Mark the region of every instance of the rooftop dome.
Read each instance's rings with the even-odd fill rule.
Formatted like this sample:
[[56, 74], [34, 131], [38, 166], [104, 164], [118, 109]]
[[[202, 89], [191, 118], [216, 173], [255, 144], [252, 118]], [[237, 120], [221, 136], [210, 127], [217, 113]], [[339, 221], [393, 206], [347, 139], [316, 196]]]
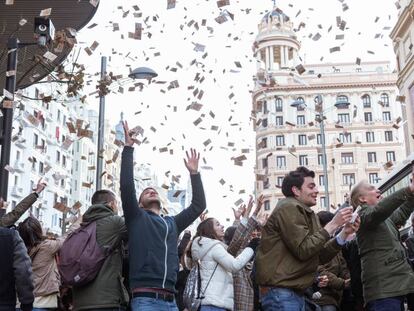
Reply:
[[269, 20], [280, 19], [278, 20], [283, 20], [283, 22], [288, 22], [290, 19], [282, 10], [275, 6], [272, 11], [265, 14], [262, 19], [263, 22], [269, 22]]

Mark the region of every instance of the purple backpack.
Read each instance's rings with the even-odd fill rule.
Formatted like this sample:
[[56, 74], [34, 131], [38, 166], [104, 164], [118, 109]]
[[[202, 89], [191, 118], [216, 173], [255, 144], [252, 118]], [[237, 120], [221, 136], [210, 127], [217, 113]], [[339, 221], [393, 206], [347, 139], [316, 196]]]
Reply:
[[104, 249], [98, 245], [96, 238], [96, 221], [93, 222], [81, 224], [81, 227], [70, 234], [64, 242], [59, 252], [59, 260], [58, 267], [61, 277], [62, 283], [71, 286], [81, 286], [86, 284], [95, 279], [108, 255], [112, 252], [109, 248]]

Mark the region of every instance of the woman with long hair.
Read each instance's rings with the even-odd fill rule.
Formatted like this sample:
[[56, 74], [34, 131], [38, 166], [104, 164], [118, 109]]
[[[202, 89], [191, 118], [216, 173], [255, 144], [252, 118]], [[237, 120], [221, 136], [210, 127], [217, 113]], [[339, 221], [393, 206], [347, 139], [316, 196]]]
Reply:
[[247, 264], [253, 255], [253, 249], [248, 246], [235, 258], [227, 252], [227, 245], [223, 242], [224, 236], [224, 228], [216, 218], [207, 218], [198, 225], [197, 231], [192, 243], [191, 249], [192, 259], [199, 262], [200, 266], [201, 284], [201, 294], [203, 298], [201, 304], [201, 311], [216, 311], [233, 310], [234, 306], [234, 301], [233, 278], [232, 273], [239, 271]]
[[[56, 260], [56, 256], [62, 245], [66, 236], [66, 235], [56, 239], [49, 239], [44, 236], [42, 227], [39, 221], [33, 217], [29, 217], [18, 225], [18, 231], [25, 244], [32, 262], [33, 277], [34, 283], [34, 293], [35, 299], [33, 305], [33, 310], [38, 311], [55, 310], [58, 306], [58, 301], [60, 282], [60, 277], [57, 266]], [[75, 226], [72, 225], [68, 232], [73, 230]]]

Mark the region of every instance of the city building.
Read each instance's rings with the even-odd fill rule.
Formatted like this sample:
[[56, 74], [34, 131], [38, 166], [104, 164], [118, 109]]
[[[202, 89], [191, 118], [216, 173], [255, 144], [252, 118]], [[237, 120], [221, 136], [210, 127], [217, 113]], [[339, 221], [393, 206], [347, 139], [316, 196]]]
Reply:
[[[58, 203], [62, 203], [75, 212], [74, 206], [79, 208], [83, 214], [90, 205], [92, 196], [96, 189], [97, 136], [98, 130], [98, 112], [88, 109], [87, 105], [77, 98], [50, 99], [46, 94], [50, 94], [51, 89], [41, 84], [24, 89], [20, 95], [20, 103], [15, 112], [13, 139], [11, 151], [11, 170], [9, 180], [8, 203], [8, 211], [14, 208], [22, 198], [31, 192], [40, 178], [49, 185], [29, 212], [40, 220], [45, 229], [52, 233], [59, 234], [66, 229], [70, 222], [72, 213], [56, 209], [60, 207]], [[115, 143], [115, 135], [110, 123], [106, 119], [104, 134], [105, 139], [104, 148], [100, 155], [104, 160], [103, 180], [102, 187], [113, 191], [119, 196], [120, 153], [121, 149]]]
[[404, 137], [406, 144], [406, 154], [408, 155], [414, 151], [414, 66], [413, 46], [414, 36], [414, 22], [413, 18], [414, 10], [414, 1], [410, 0], [401, 0], [398, 2], [400, 7], [397, 22], [390, 35], [393, 42], [394, 51], [396, 55], [398, 76], [397, 83], [401, 96], [401, 102], [404, 124]]
[[[343, 202], [352, 185], [363, 179], [375, 184], [379, 182], [395, 165], [405, 159], [405, 148], [403, 138], [401, 105], [397, 101], [396, 74], [391, 71], [389, 62], [340, 63], [318, 64], [301, 64], [299, 54], [301, 45], [293, 29], [293, 23], [279, 8], [275, 8], [264, 16], [258, 27], [259, 31], [254, 44], [254, 51], [258, 64], [253, 95], [253, 110], [256, 121], [254, 126], [257, 144], [256, 153], [256, 195], [264, 194], [267, 198], [264, 205], [265, 212], [270, 213], [279, 199], [283, 197], [280, 186], [286, 173], [300, 166], [305, 166], [315, 171], [319, 195], [316, 210], [334, 208]], [[324, 150], [327, 158], [326, 164], [328, 191], [325, 191]]]

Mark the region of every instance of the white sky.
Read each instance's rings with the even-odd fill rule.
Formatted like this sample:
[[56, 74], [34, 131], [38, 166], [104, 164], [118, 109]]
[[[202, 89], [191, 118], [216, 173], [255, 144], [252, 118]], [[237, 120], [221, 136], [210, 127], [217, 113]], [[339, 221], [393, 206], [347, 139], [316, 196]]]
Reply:
[[[95, 74], [100, 69], [100, 55], [112, 56], [107, 69], [115, 74], [128, 74], [128, 65], [132, 68], [146, 66], [154, 69], [158, 74], [157, 81], [166, 81], [166, 84], [150, 84], [141, 91], [127, 92], [131, 83], [124, 86], [124, 94], [109, 94], [106, 99], [106, 117], [116, 124], [121, 110], [131, 126], [142, 125], [149, 143], [135, 148], [137, 162], [150, 163], [154, 172], [164, 177], [160, 180], [169, 183], [163, 174], [168, 171], [175, 175], [182, 174], [182, 187], [186, 187], [187, 175], [182, 159], [184, 155], [183, 148], [196, 147], [203, 156], [212, 170], [201, 170], [210, 214], [222, 221], [232, 216], [231, 208], [239, 198], [246, 200], [254, 188], [255, 135], [250, 122], [252, 79], [256, 69], [256, 64], [252, 54], [252, 47], [257, 31], [257, 25], [266, 11], [273, 8], [272, 0], [230, 0], [230, 6], [222, 7], [235, 15], [234, 20], [219, 25], [214, 19], [221, 13], [214, 0], [194, 0], [178, 1], [174, 9], [167, 10], [167, 1], [153, 0], [125, 1], [102, 1], [97, 13], [90, 23], [98, 25], [90, 29], [85, 28], [78, 34], [79, 48], [91, 46], [94, 40], [100, 42], [98, 47], [90, 57], [82, 50], [78, 62], [85, 64], [87, 73]], [[307, 25], [297, 34], [302, 43], [300, 54], [306, 63], [318, 63], [322, 56], [324, 62], [354, 62], [357, 56], [363, 61], [390, 60], [394, 66], [394, 56], [388, 35], [396, 21], [397, 9], [392, 1], [364, 0], [349, 0], [345, 2], [350, 8], [342, 12], [342, 2], [337, 0], [289, 1], [278, 1], [278, 5], [293, 21], [296, 27], [302, 22]], [[142, 40], [128, 39], [128, 32], [134, 32], [135, 22], [141, 22], [144, 28]], [[243, 167], [235, 166], [230, 158], [242, 155], [241, 149], [250, 149]], [[336, 27], [336, 16], [340, 16], [348, 23], [344, 32]], [[201, 100], [196, 100], [189, 85], [205, 92]], [[193, 102], [204, 104], [200, 111], [185, 110]], [[92, 108], [97, 108], [98, 99], [90, 95], [88, 101]], [[319, 41], [313, 41], [307, 37], [318, 32], [323, 36]], [[95, 76], [85, 93], [94, 91], [97, 80]], [[194, 51], [195, 42], [206, 46], [204, 52]], [[178, 80], [179, 88], [167, 90], [168, 83]], [[158, 149], [168, 146], [175, 154], [159, 153]], [[341, 52], [329, 54], [329, 48], [342, 45]], [[206, 78], [201, 84], [193, 80], [197, 73]], [[192, 20], [198, 23], [200, 30], [186, 25]], [[193, 123], [202, 114], [206, 115], [197, 127]], [[119, 23], [120, 31], [113, 32], [112, 22]], [[336, 34], [345, 34], [345, 40], [335, 40]], [[142, 12], [142, 18], [134, 18], [133, 13]], [[178, 68], [176, 72], [169, 71], [166, 66]], [[210, 130], [212, 125], [219, 126], [219, 131]], [[241, 62], [242, 68], [236, 68], [235, 61]], [[208, 139], [212, 141], [206, 148], [203, 143]], [[201, 26], [202, 18], [207, 20], [206, 26]], [[156, 133], [150, 130], [151, 125], [156, 128]], [[139, 11], [134, 10], [133, 5], [138, 5]], [[210, 110], [216, 115], [213, 119], [210, 115]], [[190, 65], [195, 58], [199, 63]], [[211, 34], [207, 26], [215, 29]], [[246, 194], [239, 194], [239, 190], [245, 190]], [[184, 68], [177, 67], [176, 62], [180, 63]], [[227, 143], [234, 143], [234, 147], [229, 147]], [[224, 185], [219, 184], [221, 179], [225, 181]], [[376, 34], [380, 34], [380, 38], [374, 39]], [[152, 34], [150, 39], [147, 35], [148, 31]], [[332, 29], [328, 34], [328, 28], [332, 25]], [[231, 92], [235, 96], [229, 99]], [[206, 51], [208, 56], [202, 58]], [[371, 55], [368, 50], [376, 53]]]

